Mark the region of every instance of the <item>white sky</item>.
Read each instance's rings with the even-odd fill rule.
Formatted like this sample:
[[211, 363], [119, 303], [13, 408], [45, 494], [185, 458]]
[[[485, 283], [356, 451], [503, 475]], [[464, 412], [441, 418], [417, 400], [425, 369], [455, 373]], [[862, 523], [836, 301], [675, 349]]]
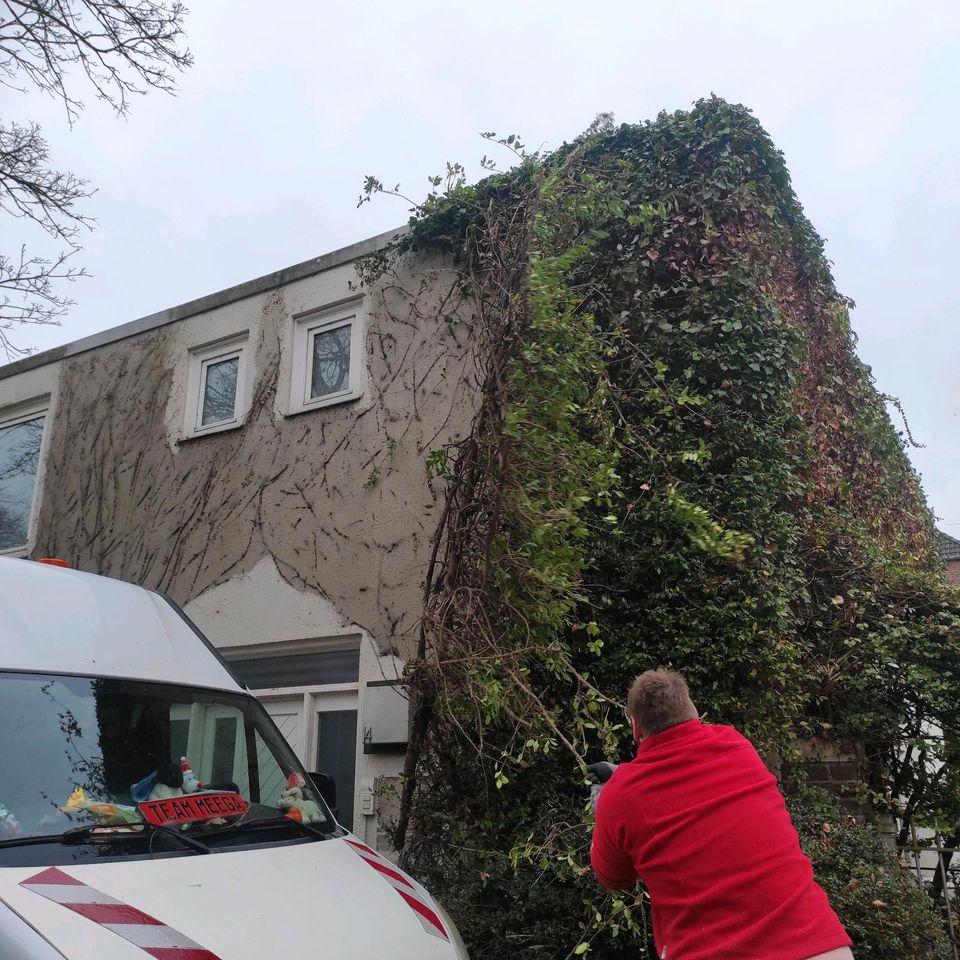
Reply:
[[[27, 331], [30, 344], [45, 349], [297, 262], [396, 226], [406, 220], [406, 206], [387, 197], [356, 210], [363, 175], [371, 173], [420, 197], [447, 160], [461, 160], [478, 176], [477, 158], [490, 150], [477, 131], [520, 132], [530, 145], [556, 146], [584, 129], [598, 112], [613, 111], [618, 121], [638, 122], [713, 92], [751, 108], [786, 155], [797, 192], [817, 230], [824, 236], [840, 290], [858, 303], [854, 318], [862, 358], [872, 366], [880, 390], [901, 398], [922, 449], [910, 451], [942, 528], [960, 538], [960, 281], [960, 124], [956, 122], [960, 72], [960, 5], [954, 0], [813, 0], [789, 4], [751, 0], [688, 0], [684, 3], [541, 0], [455, 4], [419, 0], [334, 4], [305, 0], [194, 0], [187, 28], [197, 65], [183, 76], [176, 99], [155, 93], [136, 103], [129, 122], [92, 103], [72, 132], [52, 101], [2, 92], [5, 117], [41, 121], [56, 164], [90, 179], [100, 189], [85, 208], [99, 222], [81, 257], [93, 276], [72, 288], [77, 305], [60, 329]], [[8, 249], [23, 238], [6, 224], [0, 242]]]

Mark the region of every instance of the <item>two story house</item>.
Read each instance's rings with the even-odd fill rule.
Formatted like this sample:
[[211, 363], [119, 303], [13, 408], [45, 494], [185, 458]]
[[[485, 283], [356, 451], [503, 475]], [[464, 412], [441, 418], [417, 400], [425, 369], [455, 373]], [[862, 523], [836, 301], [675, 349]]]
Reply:
[[[359, 282], [356, 263], [390, 241], [389, 233], [0, 368], [0, 553], [31, 558], [58, 556], [79, 569], [128, 580], [169, 594], [214, 642], [270, 712], [307, 769], [327, 771], [337, 779], [340, 819], [373, 844], [389, 817], [389, 792], [378, 788], [401, 771], [409, 707], [398, 682], [415, 643], [437, 494], [425, 466], [429, 452], [461, 436], [469, 425], [474, 397], [469, 315], [450, 262], [414, 256], [369, 288]], [[201, 779], [216, 757], [190, 758]], [[231, 749], [229, 735], [212, 749]]]

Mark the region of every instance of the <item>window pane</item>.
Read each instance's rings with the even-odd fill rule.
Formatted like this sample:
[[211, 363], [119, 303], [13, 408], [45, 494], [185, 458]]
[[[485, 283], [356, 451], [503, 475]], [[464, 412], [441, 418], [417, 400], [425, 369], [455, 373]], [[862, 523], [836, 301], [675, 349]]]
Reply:
[[239, 364], [239, 356], [218, 362], [209, 364], [205, 369], [205, 377], [201, 426], [232, 419], [234, 415]]
[[215, 721], [213, 757], [211, 771], [211, 782], [220, 783], [233, 780], [237, 739], [238, 717], [218, 717]]
[[334, 777], [339, 821], [351, 829], [353, 822], [353, 807], [356, 761], [357, 710], [338, 710], [318, 712], [318, 746], [316, 771]]
[[[0, 771], [4, 771], [1, 800], [24, 834], [59, 834], [70, 826], [95, 820], [91, 804], [102, 803], [118, 806], [124, 818], [135, 815], [134, 804], [161, 786], [176, 790], [175, 777], [184, 756], [201, 784], [237, 787], [244, 799], [258, 805], [265, 789], [271, 806], [251, 809], [248, 819], [280, 816], [279, 796], [292, 772], [303, 773], [301, 766], [254, 699], [227, 692], [134, 680], [0, 673]], [[251, 833], [242, 842], [255, 845], [259, 839]], [[304, 797], [313, 800], [313, 789], [306, 787]], [[117, 854], [125, 857], [129, 840]], [[10, 953], [0, 949], [4, 960]]]
[[340, 392], [347, 389], [349, 385], [350, 350], [352, 325], [348, 325], [316, 333], [313, 338], [311, 378], [311, 398], [317, 398]]
[[43, 415], [34, 419], [0, 429], [0, 549], [22, 546], [26, 544], [28, 527], [38, 465], [44, 420]]
[[190, 723], [189, 719], [177, 719], [171, 718], [170, 723], [170, 740], [171, 744], [170, 753], [172, 757], [186, 756], [188, 752], [188, 747], [189, 729]]
[[269, 748], [257, 731], [256, 738], [256, 746], [260, 794], [260, 802], [269, 806], [277, 806], [281, 794], [286, 788], [287, 776], [277, 762]]

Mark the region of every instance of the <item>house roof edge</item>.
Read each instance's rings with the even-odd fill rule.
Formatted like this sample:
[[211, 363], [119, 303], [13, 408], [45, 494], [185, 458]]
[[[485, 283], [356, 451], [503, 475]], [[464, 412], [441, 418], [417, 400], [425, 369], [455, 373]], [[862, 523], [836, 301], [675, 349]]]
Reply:
[[344, 264], [382, 248], [407, 229], [401, 227], [346, 246], [259, 277], [151, 314], [18, 360], [0, 367], [0, 380], [80, 354], [261, 293], [294, 281], [306, 278]]

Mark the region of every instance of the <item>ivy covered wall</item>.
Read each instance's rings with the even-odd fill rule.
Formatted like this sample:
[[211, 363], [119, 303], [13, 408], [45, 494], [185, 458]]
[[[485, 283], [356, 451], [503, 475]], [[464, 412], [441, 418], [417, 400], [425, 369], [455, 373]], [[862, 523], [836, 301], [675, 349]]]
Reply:
[[[435, 536], [418, 654], [407, 670], [416, 705], [397, 840], [409, 865], [436, 886], [465, 930], [475, 957], [636, 956], [647, 935], [644, 895], [603, 894], [589, 875], [583, 758], [629, 759], [632, 750], [621, 707], [631, 677], [657, 664], [680, 668], [707, 720], [734, 724], [780, 765], [785, 790], [806, 804], [798, 738], [852, 740], [861, 752], [859, 796], [869, 819], [894, 812], [910, 822], [960, 823], [960, 795], [951, 751], [960, 718], [960, 600], [942, 581], [924, 496], [869, 371], [856, 356], [848, 302], [837, 292], [819, 239], [794, 196], [782, 156], [747, 109], [714, 98], [642, 125], [613, 126], [607, 117], [553, 155], [529, 154], [515, 136], [499, 141], [518, 155], [514, 169], [469, 187], [457, 165], [414, 212], [410, 232], [394, 250], [367, 265], [372, 278], [404, 251], [452, 250], [473, 303], [480, 399], [470, 437], [431, 454], [430, 470], [447, 481], [446, 504]], [[863, 825], [822, 804], [799, 819], [829, 885], [842, 889], [844, 869], [858, 872], [842, 903], [862, 956], [940, 957], [945, 949], [930, 898], [898, 883], [899, 871]], [[851, 833], [861, 860], [837, 857], [830, 837]], [[896, 918], [878, 892], [887, 877], [902, 894]], [[367, 196], [384, 189], [369, 177]]]

